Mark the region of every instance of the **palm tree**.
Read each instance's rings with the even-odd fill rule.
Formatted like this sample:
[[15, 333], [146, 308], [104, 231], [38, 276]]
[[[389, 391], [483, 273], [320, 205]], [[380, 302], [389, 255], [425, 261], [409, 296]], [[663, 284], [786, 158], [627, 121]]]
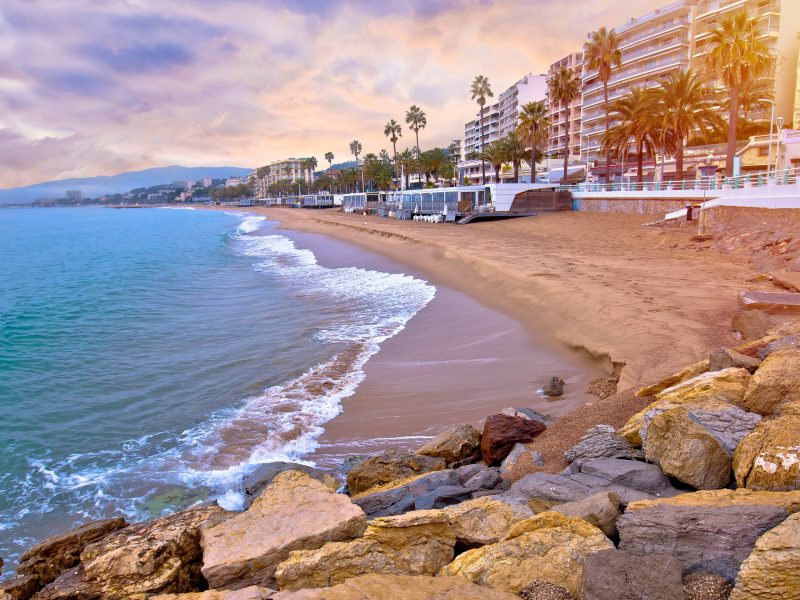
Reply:
[[305, 170], [309, 172], [309, 182], [313, 184], [314, 178], [314, 173], [318, 164], [318, 160], [313, 156], [308, 158], [304, 162], [304, 166]]
[[705, 62], [708, 69], [715, 77], [723, 82], [728, 91], [728, 123], [726, 176], [733, 176], [733, 162], [736, 150], [736, 134], [743, 90], [755, 81], [768, 74], [773, 66], [773, 57], [766, 45], [759, 38], [757, 20], [749, 18], [747, 12], [743, 11], [735, 15], [720, 20], [709, 39], [710, 51], [705, 56]]
[[[603, 85], [604, 95], [605, 125], [606, 130], [610, 129], [608, 88], [608, 83], [614, 66], [621, 66], [621, 53], [618, 39], [614, 31], [603, 27], [592, 33], [584, 48], [584, 63], [587, 70], [596, 70]], [[610, 171], [608, 154], [606, 152], [606, 182], [610, 183]]]
[[[397, 159], [396, 143], [402, 135], [401, 126], [393, 118], [390, 121], [386, 123], [384, 130], [384, 135], [389, 138], [389, 139], [393, 145], [393, 152], [395, 165], [396, 165]], [[393, 174], [396, 178], [396, 169]]]
[[[483, 138], [484, 110], [487, 99], [494, 96], [488, 78], [482, 75], [477, 75], [470, 86], [471, 99], [479, 104], [480, 120], [479, 145], [479, 152], [484, 150]], [[485, 182], [485, 164], [482, 158], [481, 163], [483, 181]]]
[[504, 162], [506, 162], [507, 158], [506, 150], [503, 146], [503, 144], [498, 140], [488, 144], [483, 151], [477, 153], [477, 157], [483, 161], [489, 162], [492, 166], [495, 172], [495, 179], [498, 183], [500, 180], [500, 171]]
[[332, 152], [328, 151], [329, 152], [326, 152], [324, 156], [325, 160], [329, 162], [329, 169], [333, 168], [332, 167], [332, 162], [334, 159], [334, 155]]
[[571, 104], [580, 96], [580, 79], [573, 70], [562, 66], [549, 81], [550, 94], [555, 101], [563, 104], [566, 110], [566, 114], [564, 152], [564, 166], [562, 178], [562, 182], [566, 184], [568, 173], [568, 159], [570, 152]]
[[538, 145], [544, 141], [551, 125], [547, 108], [544, 102], [540, 101], [530, 102], [524, 105], [520, 114], [520, 121], [515, 131], [519, 137], [530, 149], [530, 157], [527, 159], [531, 166], [531, 182], [535, 184], [535, 165], [539, 158], [540, 154], [538, 150]]
[[416, 168], [417, 161], [413, 152], [407, 148], [398, 155], [397, 160], [403, 171], [405, 179], [405, 187], [409, 188], [409, 175], [412, 170]]
[[707, 129], [714, 130], [723, 129], [724, 121], [719, 115], [719, 109], [716, 92], [711, 88], [703, 84], [696, 74], [689, 70], [669, 74], [654, 91], [658, 104], [658, 114], [663, 117], [665, 127], [673, 133], [676, 157], [676, 176], [683, 179], [683, 142], [697, 129], [703, 130]]
[[519, 173], [520, 167], [523, 161], [530, 158], [528, 151], [528, 146], [524, 137], [517, 128], [508, 135], [500, 140], [500, 144], [504, 155], [504, 160], [512, 164], [514, 172], [514, 183], [519, 183]]
[[635, 150], [637, 162], [637, 181], [641, 183], [643, 179], [643, 163], [644, 153], [654, 154], [656, 132], [660, 117], [657, 113], [657, 107], [658, 101], [653, 91], [638, 87], [633, 87], [629, 94], [618, 99], [610, 104], [610, 111], [612, 120], [615, 124], [603, 134], [601, 141], [603, 147], [609, 151], [614, 150], [623, 155], [623, 168], [626, 161], [629, 145], [633, 143]]
[[421, 155], [420, 154], [419, 138], [418, 134], [419, 130], [425, 128], [427, 124], [426, 116], [423, 110], [414, 104], [407, 110], [406, 114], [405, 121], [415, 133], [416, 137], [416, 146], [417, 156]]
[[[356, 161], [356, 171], [358, 174], [359, 164], [359, 156], [362, 151], [362, 144], [357, 140], [355, 140], [350, 143], [349, 147], [351, 152], [355, 157]], [[364, 192], [363, 188], [361, 191]]]

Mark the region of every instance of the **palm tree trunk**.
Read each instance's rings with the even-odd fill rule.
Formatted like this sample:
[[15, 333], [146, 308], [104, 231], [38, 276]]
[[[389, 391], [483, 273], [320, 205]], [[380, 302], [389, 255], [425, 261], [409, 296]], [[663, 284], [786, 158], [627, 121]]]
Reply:
[[396, 145], [396, 141], [393, 141], [393, 153], [394, 157], [393, 168], [393, 177], [392, 186], [394, 189], [395, 185], [395, 181], [397, 177], [397, 160]]
[[726, 176], [730, 178], [733, 174], [733, 165], [736, 149], [736, 137], [738, 121], [739, 105], [739, 91], [737, 87], [732, 87], [731, 92], [729, 111], [729, 125], [727, 141]]
[[644, 141], [640, 140], [637, 145], [637, 183], [643, 183], [643, 142]]
[[[484, 120], [483, 116], [484, 112], [484, 107], [485, 106], [481, 105], [480, 112], [480, 125], [479, 138], [480, 148], [481, 154], [484, 150], [483, 141], [483, 126]], [[485, 161], [481, 157], [482, 180], [482, 184], [486, 184], [485, 167]]]
[[[683, 143], [683, 138], [679, 136], [676, 139], [676, 175], [679, 181], [683, 179], [684, 152]], [[735, 143], [735, 136], [734, 141]]]
[[514, 183], [519, 183], [519, 171], [520, 163], [518, 162], [514, 162]]
[[569, 142], [570, 130], [570, 111], [568, 105], [566, 116], [566, 135], [564, 147], [564, 165], [562, 177], [562, 184], [567, 184], [568, 170]]
[[530, 162], [531, 166], [531, 183], [536, 183], [535, 174], [536, 154], [537, 152], [536, 143], [534, 142], [531, 149], [531, 158]]
[[[608, 105], [608, 86], [607, 81], [603, 80], [604, 96], [605, 125], [605, 131], [608, 132], [610, 128], [609, 112]], [[605, 153], [605, 165], [606, 183], [610, 184], [610, 156], [608, 148]]]

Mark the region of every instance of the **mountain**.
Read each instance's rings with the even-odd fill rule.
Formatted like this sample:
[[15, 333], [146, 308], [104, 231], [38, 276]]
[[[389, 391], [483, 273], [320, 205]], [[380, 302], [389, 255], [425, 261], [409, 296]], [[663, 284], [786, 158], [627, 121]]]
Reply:
[[223, 178], [248, 175], [253, 169], [237, 167], [196, 167], [168, 166], [120, 173], [112, 176], [100, 176], [84, 178], [74, 178], [45, 182], [27, 186], [0, 190], [0, 204], [9, 204], [30, 202], [38, 198], [64, 198], [66, 190], [81, 190], [84, 197], [93, 197], [116, 193], [123, 193], [135, 188], [168, 184], [175, 181], [198, 180], [204, 177]]

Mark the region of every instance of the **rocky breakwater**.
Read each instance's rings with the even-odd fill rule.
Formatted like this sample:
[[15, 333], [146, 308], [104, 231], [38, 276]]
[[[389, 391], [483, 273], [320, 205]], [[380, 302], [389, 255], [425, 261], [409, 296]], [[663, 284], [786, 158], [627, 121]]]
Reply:
[[[120, 521], [91, 524], [38, 545], [27, 554], [17, 577], [2, 587], [3, 600], [123, 598], [169, 600], [419, 600], [439, 597], [454, 600], [599, 600], [800, 599], [800, 406], [798, 356], [784, 325], [780, 331], [736, 348], [720, 350], [676, 374], [639, 391], [650, 403], [618, 430], [600, 423], [585, 432], [579, 443], [564, 454], [569, 467], [558, 473], [545, 472], [535, 452], [526, 445], [548, 426], [547, 418], [524, 408], [512, 408], [487, 418], [482, 431], [465, 424], [444, 432], [415, 452], [389, 451], [362, 461], [348, 470], [348, 493], [339, 493], [331, 474], [290, 464], [265, 465], [242, 482], [250, 504], [244, 512], [227, 512], [216, 506], [203, 506], [132, 526]], [[538, 470], [511, 482], [509, 464], [526, 453]]]

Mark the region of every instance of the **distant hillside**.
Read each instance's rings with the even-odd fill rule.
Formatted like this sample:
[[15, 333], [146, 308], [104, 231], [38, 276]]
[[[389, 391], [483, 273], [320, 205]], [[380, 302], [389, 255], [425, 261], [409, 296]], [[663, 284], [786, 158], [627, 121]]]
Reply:
[[[331, 168], [335, 170], [341, 170], [349, 168], [356, 168], [356, 160], [346, 161], [347, 162], [336, 163], [332, 164]], [[327, 170], [327, 163], [322, 163], [322, 170]]]
[[204, 177], [223, 178], [247, 175], [252, 169], [236, 167], [196, 167], [168, 166], [120, 173], [116, 175], [66, 179], [46, 182], [23, 187], [0, 190], [0, 204], [19, 203], [30, 202], [38, 198], [64, 197], [66, 190], [81, 190], [85, 198], [117, 193], [123, 193], [135, 188], [156, 186], [183, 180], [197, 180]]

